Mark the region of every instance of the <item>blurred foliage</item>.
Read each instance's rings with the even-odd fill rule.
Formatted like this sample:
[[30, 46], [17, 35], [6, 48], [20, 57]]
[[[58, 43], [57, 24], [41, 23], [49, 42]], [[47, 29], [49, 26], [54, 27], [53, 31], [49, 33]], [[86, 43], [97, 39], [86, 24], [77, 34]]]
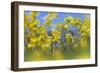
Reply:
[[[40, 20], [37, 20], [36, 17], [41, 13], [34, 11], [36, 12], [31, 12], [31, 14], [29, 15], [24, 14], [24, 35], [25, 51], [25, 61], [46, 60], [55, 60], [72, 59], [78, 59], [89, 58], [90, 48], [90, 19], [86, 17], [84, 17], [84, 21], [82, 23], [81, 18], [77, 18], [69, 16], [64, 18], [64, 22], [60, 22], [54, 26], [55, 28], [55, 29], [49, 32], [47, 27], [51, 27], [53, 26], [52, 21], [55, 19], [59, 19], [59, 15], [56, 13], [50, 12], [44, 17], [45, 21], [41, 26], [40, 24]], [[70, 29], [71, 27], [76, 28], [77, 28], [77, 31], [74, 30], [74, 31]]]

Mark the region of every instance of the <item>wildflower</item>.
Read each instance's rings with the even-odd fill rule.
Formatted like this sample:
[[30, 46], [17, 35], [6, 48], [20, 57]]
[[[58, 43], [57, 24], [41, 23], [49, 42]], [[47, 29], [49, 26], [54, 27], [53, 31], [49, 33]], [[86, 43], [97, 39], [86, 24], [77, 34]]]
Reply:
[[81, 19], [80, 18], [76, 18], [69, 16], [65, 18], [64, 17], [64, 21], [68, 23], [66, 24], [69, 24], [70, 26], [70, 24], [74, 26], [77, 26], [81, 24]]
[[41, 22], [38, 21], [40, 20], [35, 20], [35, 21], [29, 24], [28, 26], [30, 29], [34, 29], [32, 28], [34, 27]]
[[52, 30], [51, 34], [54, 36], [58, 35], [58, 37], [61, 33], [60, 30]]
[[38, 43], [38, 39], [36, 37], [32, 37], [31, 36], [30, 41], [28, 45], [29, 48], [33, 47]]
[[69, 27], [66, 25], [63, 27], [67, 29]]
[[52, 42], [52, 37], [48, 36], [47, 39], [48, 44], [51, 44]]
[[64, 26], [64, 24], [59, 24], [59, 28], [63, 28]]
[[90, 33], [90, 21], [86, 18], [85, 17], [84, 22], [81, 27], [80, 29], [81, 35], [81, 36], [83, 39], [87, 39], [89, 37]]
[[72, 36], [73, 35], [69, 34], [64, 35], [66, 36], [66, 41], [70, 43], [72, 42]]
[[60, 42], [61, 34], [62, 33], [58, 30], [54, 30], [50, 33], [53, 35], [53, 42]]
[[34, 44], [28, 44], [28, 48], [30, 49], [36, 45]]

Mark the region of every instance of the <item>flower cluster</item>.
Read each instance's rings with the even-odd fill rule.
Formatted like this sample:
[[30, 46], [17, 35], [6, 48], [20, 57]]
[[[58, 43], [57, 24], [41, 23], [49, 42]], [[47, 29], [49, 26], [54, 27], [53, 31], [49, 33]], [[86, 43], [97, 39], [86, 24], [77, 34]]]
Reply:
[[[66, 17], [64, 18], [64, 22], [60, 23], [54, 25], [52, 24], [52, 20], [60, 17], [57, 14], [53, 13], [48, 13], [48, 15], [44, 18], [45, 20], [46, 21], [42, 24], [40, 24], [40, 21], [35, 18], [39, 15], [39, 12], [33, 12], [29, 15], [25, 15], [24, 24], [24, 34], [25, 38], [24, 36], [25, 48], [27, 51], [29, 49], [33, 50], [37, 50], [41, 51], [45, 53], [50, 53], [50, 51], [52, 55], [56, 53], [53, 52], [58, 52], [54, 50], [59, 50], [63, 52], [65, 50], [70, 48], [71, 49], [75, 49], [80, 47], [81, 46], [79, 45], [84, 43], [84, 39], [87, 40], [89, 38], [90, 28], [90, 23], [89, 19], [85, 18], [84, 19], [83, 23], [80, 18], [70, 17], [72, 16]], [[54, 29], [52, 30], [48, 30], [48, 28], [52, 28], [52, 26], [55, 26], [53, 27]], [[82, 41], [83, 43], [81, 43]]]

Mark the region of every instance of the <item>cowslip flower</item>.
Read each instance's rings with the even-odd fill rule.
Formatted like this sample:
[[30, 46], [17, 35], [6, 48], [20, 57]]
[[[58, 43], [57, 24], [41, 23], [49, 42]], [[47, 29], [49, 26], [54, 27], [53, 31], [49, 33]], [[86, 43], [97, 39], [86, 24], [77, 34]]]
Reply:
[[28, 48], [34, 47], [37, 43], [38, 42], [38, 38], [34, 37], [32, 37], [31, 36], [30, 41], [28, 45]]
[[50, 33], [53, 35], [53, 42], [60, 42], [61, 34], [62, 33], [58, 30], [54, 30]]
[[73, 35], [69, 34], [64, 35], [66, 36], [66, 41], [69, 43], [73, 42], [72, 41], [72, 36]]

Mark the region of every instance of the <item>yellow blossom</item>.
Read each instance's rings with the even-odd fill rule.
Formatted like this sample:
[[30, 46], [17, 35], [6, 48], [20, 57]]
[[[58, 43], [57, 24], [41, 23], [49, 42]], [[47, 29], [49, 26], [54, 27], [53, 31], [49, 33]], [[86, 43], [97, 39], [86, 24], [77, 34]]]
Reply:
[[66, 34], [66, 41], [70, 43], [71, 41], [72, 43], [72, 35], [70, 34]]
[[30, 40], [29, 44], [28, 45], [29, 48], [33, 47], [38, 43], [38, 39], [34, 37], [35, 38], [31, 37]]
[[50, 33], [53, 35], [53, 42], [59, 42], [61, 37], [61, 32], [58, 30], [54, 30]]

